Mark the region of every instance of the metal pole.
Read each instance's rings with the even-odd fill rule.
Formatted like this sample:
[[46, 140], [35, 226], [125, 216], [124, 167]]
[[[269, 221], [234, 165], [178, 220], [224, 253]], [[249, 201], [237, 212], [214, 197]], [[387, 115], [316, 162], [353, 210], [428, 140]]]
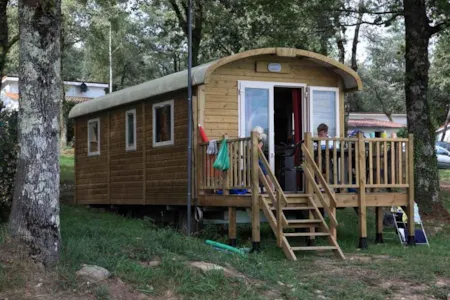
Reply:
[[113, 91], [112, 66], [112, 26], [110, 21], [109, 26], [109, 74], [110, 78], [109, 87], [109, 93], [112, 93]]
[[188, 181], [187, 218], [187, 226], [188, 236], [192, 235], [191, 234], [191, 211], [192, 189], [192, 125], [193, 121], [192, 102], [192, 78], [191, 74], [192, 70], [192, 0], [188, 0], [188, 63]]

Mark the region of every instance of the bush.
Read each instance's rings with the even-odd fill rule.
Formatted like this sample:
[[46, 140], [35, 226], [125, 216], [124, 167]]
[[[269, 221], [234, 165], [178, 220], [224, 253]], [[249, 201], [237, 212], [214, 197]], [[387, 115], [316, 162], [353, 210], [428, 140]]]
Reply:
[[402, 138], [408, 138], [408, 131], [406, 127], [402, 128], [397, 132], [397, 137]]
[[17, 129], [18, 113], [9, 111], [1, 110], [1, 101], [0, 104], [0, 222], [5, 221], [9, 214], [12, 202], [14, 190], [14, 184], [16, 169], [18, 147], [17, 140]]

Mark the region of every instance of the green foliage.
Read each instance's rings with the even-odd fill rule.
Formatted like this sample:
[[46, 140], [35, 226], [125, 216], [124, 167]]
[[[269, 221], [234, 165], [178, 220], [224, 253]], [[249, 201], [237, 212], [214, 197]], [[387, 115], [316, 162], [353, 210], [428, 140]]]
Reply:
[[18, 149], [17, 140], [17, 112], [13, 112], [4, 110], [0, 110], [0, 115], [0, 223], [8, 217], [13, 197], [17, 158]]
[[403, 127], [405, 128], [401, 128], [398, 132], [397, 130], [397, 136], [400, 138], [408, 138], [408, 131], [406, 127]]

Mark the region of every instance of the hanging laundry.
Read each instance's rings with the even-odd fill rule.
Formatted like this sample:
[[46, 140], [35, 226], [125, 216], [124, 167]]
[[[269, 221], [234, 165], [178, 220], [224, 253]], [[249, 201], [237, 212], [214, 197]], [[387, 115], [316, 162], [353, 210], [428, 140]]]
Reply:
[[216, 155], [218, 152], [217, 142], [216, 140], [213, 140], [209, 141], [209, 142], [207, 150], [207, 154], [212, 155]]

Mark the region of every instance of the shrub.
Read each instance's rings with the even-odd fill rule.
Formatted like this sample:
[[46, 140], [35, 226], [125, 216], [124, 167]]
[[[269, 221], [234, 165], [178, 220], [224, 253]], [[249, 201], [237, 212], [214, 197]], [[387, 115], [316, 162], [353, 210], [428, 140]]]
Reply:
[[397, 137], [402, 138], [408, 138], [408, 131], [406, 127], [404, 127], [400, 129], [397, 133]]
[[4, 221], [8, 217], [11, 207], [14, 190], [14, 184], [16, 169], [18, 145], [17, 142], [17, 129], [18, 113], [16, 112], [6, 111], [1, 109], [1, 101], [0, 103], [0, 222]]

